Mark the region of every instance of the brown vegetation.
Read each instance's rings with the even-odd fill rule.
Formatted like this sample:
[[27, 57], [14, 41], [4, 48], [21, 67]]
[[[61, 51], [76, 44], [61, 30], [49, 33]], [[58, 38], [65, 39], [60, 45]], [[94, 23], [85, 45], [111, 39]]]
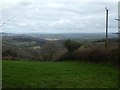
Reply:
[[81, 44], [72, 40], [68, 40], [63, 43], [56, 41], [51, 41], [46, 43], [46, 44], [41, 47], [37, 49], [32, 48], [28, 47], [21, 48], [19, 47], [7, 46], [3, 45], [3, 49], [2, 54], [3, 60], [29, 60], [46, 61], [53, 61], [70, 60], [80, 60], [94, 62], [99, 62], [112, 63], [116, 63], [118, 62], [119, 54], [119, 49], [116, 44], [114, 46], [111, 42], [111, 44], [107, 50], [104, 45], [105, 44], [101, 44], [91, 43], [90, 45], [85, 43], [86, 44]]

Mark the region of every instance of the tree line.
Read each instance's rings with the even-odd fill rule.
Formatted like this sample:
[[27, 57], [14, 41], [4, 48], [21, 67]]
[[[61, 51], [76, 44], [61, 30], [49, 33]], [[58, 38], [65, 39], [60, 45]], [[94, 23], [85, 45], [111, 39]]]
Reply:
[[3, 60], [29, 60], [46, 61], [56, 61], [73, 60], [78, 60], [76, 61], [81, 60], [86, 61], [95, 62], [116, 63], [118, 62], [119, 50], [119, 48], [117, 47], [109, 47], [108, 51], [104, 46], [102, 47], [97, 47], [97, 45], [95, 45], [92, 47], [81, 47], [84, 46], [80, 43], [70, 39], [67, 40], [63, 42], [65, 43], [52, 42], [48, 42], [42, 47], [38, 49], [28, 48], [21, 48], [9, 46], [3, 46], [2, 54]]

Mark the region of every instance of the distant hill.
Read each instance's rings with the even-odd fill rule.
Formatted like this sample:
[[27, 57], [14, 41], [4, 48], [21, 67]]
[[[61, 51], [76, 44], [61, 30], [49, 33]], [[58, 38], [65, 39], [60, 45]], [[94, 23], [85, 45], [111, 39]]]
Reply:
[[[68, 38], [73, 39], [101, 39], [105, 38], [105, 34], [103, 33], [68, 33], [54, 34], [47, 34], [35, 33], [25, 34], [21, 34], [7, 33], [2, 33], [2, 36], [16, 36], [25, 37], [23, 36], [27, 37], [25, 36], [30, 36], [35, 38], [46, 39], [46, 38], [52, 40], [52, 39], [55, 40], [61, 40], [70, 39]], [[118, 36], [116, 34], [110, 33], [109, 34], [109, 38], [117, 38]]]

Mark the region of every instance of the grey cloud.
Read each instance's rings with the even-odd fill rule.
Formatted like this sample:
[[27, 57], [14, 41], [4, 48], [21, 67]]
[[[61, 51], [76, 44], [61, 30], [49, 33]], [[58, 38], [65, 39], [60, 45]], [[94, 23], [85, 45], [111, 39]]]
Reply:
[[[6, 19], [11, 16], [14, 16], [15, 14], [16, 18], [13, 21], [7, 24], [6, 27], [5, 31], [12, 32], [101, 32], [99, 31], [104, 32], [105, 24], [105, 6], [108, 6], [110, 9], [109, 23], [110, 27], [108, 28], [113, 28], [117, 27], [117, 22], [114, 20], [117, 16], [117, 3], [113, 3], [103, 2], [102, 3], [98, 2], [74, 3], [76, 2], [72, 3], [67, 1], [66, 2], [62, 2], [56, 3], [57, 2], [52, 3], [52, 2], [49, 3], [45, 1], [41, 1], [43, 2], [21, 2], [17, 4], [17, 6], [12, 7], [14, 8], [4, 10], [3, 13], [3, 18]], [[116, 30], [112, 30], [113, 33]], [[7, 28], [10, 27], [11, 29]], [[26, 31], [27, 30], [29, 31]]]
[[18, 5], [23, 6], [28, 6], [32, 4], [31, 2], [19, 2]]

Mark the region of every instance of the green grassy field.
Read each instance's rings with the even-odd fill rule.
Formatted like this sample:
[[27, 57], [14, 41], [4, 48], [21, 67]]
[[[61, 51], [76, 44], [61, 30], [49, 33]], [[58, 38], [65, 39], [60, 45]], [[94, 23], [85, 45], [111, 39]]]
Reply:
[[38, 62], [12, 61], [3, 61], [3, 87], [6, 88], [27, 88], [25, 87], [34, 88], [117, 88], [118, 86], [118, 71], [116, 67], [108, 65], [96, 64], [87, 63], [79, 62]]
[[2, 60], [0, 60], [0, 90], [2, 87]]

